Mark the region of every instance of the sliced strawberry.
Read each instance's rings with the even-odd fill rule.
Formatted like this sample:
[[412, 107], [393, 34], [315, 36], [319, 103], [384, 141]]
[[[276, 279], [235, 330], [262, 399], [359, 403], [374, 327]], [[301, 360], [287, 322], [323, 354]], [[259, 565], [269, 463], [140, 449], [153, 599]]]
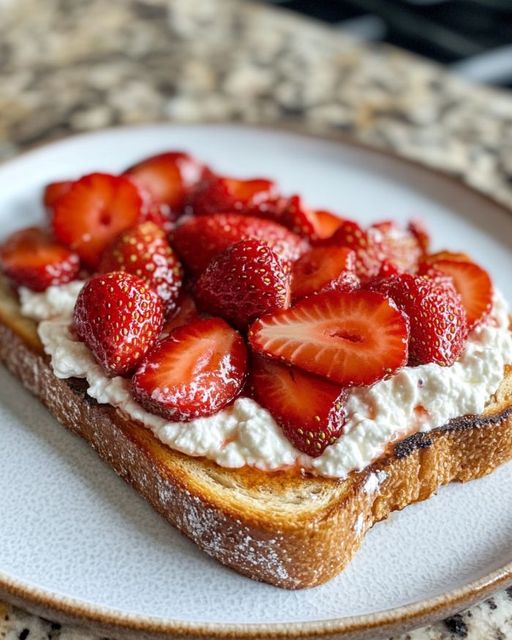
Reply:
[[172, 243], [191, 272], [197, 275], [205, 269], [212, 258], [232, 244], [242, 240], [253, 239], [265, 242], [283, 261], [286, 267], [308, 249], [307, 242], [281, 225], [268, 220], [231, 213], [224, 213], [198, 218], [190, 218], [177, 226], [174, 232]]
[[451, 366], [461, 354], [465, 344], [468, 330], [466, 314], [459, 295], [451, 283], [444, 278], [440, 280], [412, 274], [401, 274], [380, 282], [379, 291], [393, 299], [399, 308], [406, 313], [410, 321], [410, 341], [409, 345], [410, 365], [434, 363], [444, 366]]
[[252, 385], [256, 400], [269, 411], [293, 445], [302, 452], [314, 457], [320, 456], [327, 446], [334, 443], [342, 433], [346, 418], [345, 404], [347, 392], [339, 386], [295, 368], [273, 362], [265, 358], [257, 357], [253, 360], [252, 373]]
[[362, 229], [357, 223], [349, 220], [343, 220], [338, 228], [332, 236], [324, 240], [319, 241], [319, 246], [339, 246], [346, 247], [353, 250], [356, 255], [356, 275], [364, 282], [374, 277], [378, 274], [382, 260], [385, 258], [381, 241], [382, 235], [380, 231], [371, 227], [367, 230]]
[[35, 291], [43, 291], [52, 285], [59, 285], [67, 283], [77, 277], [80, 267], [80, 262], [77, 254], [57, 243], [46, 231], [36, 227], [30, 227], [14, 233], [0, 246], [0, 267], [4, 274], [17, 285], [27, 287]]
[[317, 219], [313, 211], [307, 208], [303, 203], [302, 198], [298, 195], [294, 195], [287, 199], [285, 204], [279, 216], [279, 222], [298, 235], [307, 238], [317, 238], [317, 229], [316, 225]]
[[246, 348], [242, 337], [220, 318], [200, 320], [175, 329], [170, 336], [158, 343], [146, 356], [132, 379], [132, 395], [146, 410], [173, 421], [187, 421], [199, 417], [213, 415], [233, 400], [241, 390], [246, 376], [247, 362]]
[[377, 229], [382, 235], [380, 239], [384, 259], [397, 267], [398, 271], [407, 271], [415, 269], [423, 252], [415, 236], [410, 231], [400, 228], [397, 224], [392, 221], [385, 221], [372, 225], [372, 229]]
[[342, 220], [341, 218], [330, 212], [325, 210], [314, 210], [315, 224], [315, 234], [318, 239], [324, 239], [332, 236], [337, 229], [341, 226]]
[[201, 315], [196, 306], [194, 299], [189, 294], [182, 292], [178, 299], [175, 310], [167, 320], [162, 329], [161, 337], [166, 337], [175, 329], [179, 327], [190, 323], [201, 318]]
[[350, 293], [331, 291], [303, 299], [292, 308], [263, 316], [252, 325], [249, 332], [249, 341], [255, 351], [324, 377], [343, 386], [368, 385], [394, 373], [407, 363], [408, 321], [392, 302], [379, 293], [357, 290]]
[[187, 199], [191, 191], [199, 183], [205, 167], [188, 154], [181, 152], [166, 152], [145, 159], [126, 170], [125, 174], [129, 175], [138, 183], [147, 189], [156, 203], [167, 206], [169, 216], [174, 219], [182, 212]]
[[420, 269], [424, 268], [426, 264], [427, 265], [433, 265], [437, 262], [446, 260], [460, 262], [473, 262], [473, 260], [466, 254], [462, 252], [453, 252], [446, 250], [445, 250], [431, 254], [424, 255], [421, 261]]
[[410, 233], [414, 236], [419, 247], [423, 255], [427, 254], [430, 248], [431, 240], [430, 235], [428, 229], [425, 224], [421, 219], [417, 218], [410, 221], [407, 228]]
[[191, 205], [194, 215], [208, 215], [220, 212], [231, 211], [243, 214], [256, 215], [261, 212], [267, 214], [278, 196], [276, 185], [273, 181], [260, 178], [244, 180], [216, 175], [210, 172], [208, 176], [204, 179], [192, 196]]
[[437, 260], [430, 264], [433, 268], [451, 277], [455, 288], [461, 296], [463, 305], [467, 313], [468, 329], [471, 330], [483, 322], [491, 311], [493, 298], [493, 285], [491, 279], [486, 271], [472, 262], [465, 262], [461, 260], [446, 260]]
[[109, 375], [125, 375], [134, 370], [147, 351], [155, 342], [160, 332], [163, 321], [163, 309], [159, 297], [145, 281], [132, 274], [121, 272], [113, 272], [107, 274], [94, 276], [85, 284], [79, 295], [74, 309], [72, 326], [75, 333], [89, 348], [97, 361]]
[[99, 269], [101, 273], [113, 271], [124, 271], [135, 275], [147, 281], [155, 290], [163, 301], [166, 313], [170, 313], [175, 307], [183, 282], [183, 270], [179, 260], [169, 244], [164, 231], [151, 222], [143, 222], [121, 234], [112, 245], [103, 255]]
[[262, 314], [289, 307], [290, 302], [290, 278], [281, 261], [268, 245], [256, 240], [244, 240], [229, 247], [212, 259], [209, 265], [199, 278], [196, 288], [196, 296], [199, 306], [212, 315], [217, 315], [239, 327], [243, 328]]
[[143, 199], [137, 188], [129, 179], [108, 174], [94, 173], [83, 177], [72, 184], [68, 192], [62, 195], [53, 205], [52, 222], [53, 230], [57, 240], [77, 252], [86, 265], [93, 269], [98, 265], [103, 251], [114, 239], [118, 234], [136, 224], [139, 219], [143, 203]]
[[72, 184], [72, 181], [60, 181], [51, 183], [45, 186], [43, 194], [43, 203], [46, 208], [51, 208], [60, 197], [64, 194], [68, 192]]
[[359, 287], [359, 280], [355, 274], [355, 254], [352, 250], [345, 247], [330, 246], [332, 247], [316, 247], [305, 254], [294, 263], [292, 269], [292, 296], [295, 301], [309, 295], [335, 289], [339, 291], [351, 291]]
[[393, 263], [386, 259], [384, 259], [381, 264], [378, 274], [376, 275], [375, 280], [385, 279], [398, 274], [399, 270], [397, 266]]

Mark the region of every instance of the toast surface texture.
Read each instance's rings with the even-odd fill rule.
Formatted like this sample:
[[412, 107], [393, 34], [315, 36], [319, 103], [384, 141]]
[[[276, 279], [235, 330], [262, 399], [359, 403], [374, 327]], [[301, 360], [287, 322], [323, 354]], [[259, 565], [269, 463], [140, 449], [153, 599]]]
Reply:
[[35, 323], [20, 316], [18, 302], [4, 282], [0, 282], [0, 358], [7, 367], [50, 411], [67, 428], [87, 440], [103, 459], [152, 504], [155, 509], [206, 552], [224, 564], [251, 578], [291, 589], [318, 585], [339, 574], [360, 546], [368, 529], [391, 512], [431, 496], [440, 486], [452, 481], [467, 481], [486, 475], [512, 457], [512, 367], [507, 367], [499, 390], [489, 400], [483, 415], [462, 417], [430, 432], [413, 435], [393, 445], [383, 457], [363, 471], [353, 473], [345, 480], [305, 477], [289, 472], [265, 473], [252, 468], [225, 469], [208, 460], [186, 456], [161, 444], [150, 431], [109, 406], [98, 404], [86, 394], [85, 383], [80, 380], [60, 380], [55, 377], [40, 344]]

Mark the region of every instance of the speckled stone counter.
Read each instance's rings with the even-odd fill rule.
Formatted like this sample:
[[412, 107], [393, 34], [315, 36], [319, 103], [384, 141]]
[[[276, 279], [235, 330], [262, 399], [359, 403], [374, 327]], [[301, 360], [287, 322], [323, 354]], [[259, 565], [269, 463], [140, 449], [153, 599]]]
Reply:
[[[30, 146], [76, 132], [118, 124], [168, 120], [182, 121], [233, 120], [263, 123], [291, 123], [312, 131], [341, 131], [369, 143], [395, 151], [458, 176], [501, 201], [512, 205], [512, 95], [470, 86], [437, 68], [391, 48], [371, 47], [289, 14], [233, 0], [0, 0], [0, 159], [5, 159]], [[450, 638], [485, 640], [512, 638], [512, 590], [508, 590], [465, 612], [433, 626], [410, 633], [399, 640], [444, 640]], [[42, 620], [0, 603], [0, 638], [30, 640], [85, 640], [93, 636]]]

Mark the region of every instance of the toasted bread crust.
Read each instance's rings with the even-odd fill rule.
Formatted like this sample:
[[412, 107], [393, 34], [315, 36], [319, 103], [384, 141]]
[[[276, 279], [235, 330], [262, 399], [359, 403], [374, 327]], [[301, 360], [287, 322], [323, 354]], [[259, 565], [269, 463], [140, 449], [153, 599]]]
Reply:
[[207, 460], [188, 457], [161, 444], [150, 431], [109, 406], [99, 405], [86, 394], [84, 382], [79, 380], [60, 380], [55, 377], [38, 340], [35, 327], [20, 316], [14, 304], [3, 301], [0, 307], [0, 358], [28, 389], [38, 397], [64, 426], [86, 439], [106, 462], [139, 492], [171, 523], [217, 560], [251, 578], [291, 589], [314, 586], [329, 580], [344, 568], [361, 544], [365, 533], [374, 523], [387, 517], [393, 511], [429, 497], [442, 485], [452, 481], [467, 481], [487, 474], [512, 457], [512, 367], [506, 369], [501, 386], [482, 415], [461, 417], [436, 430], [411, 436], [399, 443], [385, 456], [363, 471], [351, 474], [345, 481], [303, 477], [291, 472], [266, 473], [246, 468], [240, 470], [224, 469]]

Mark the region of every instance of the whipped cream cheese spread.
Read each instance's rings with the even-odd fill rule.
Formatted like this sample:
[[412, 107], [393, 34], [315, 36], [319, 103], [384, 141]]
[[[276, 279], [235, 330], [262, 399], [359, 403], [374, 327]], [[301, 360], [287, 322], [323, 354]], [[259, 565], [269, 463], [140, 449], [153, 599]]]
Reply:
[[433, 364], [404, 368], [390, 379], [381, 381], [368, 388], [355, 388], [350, 391], [347, 403], [347, 420], [343, 435], [317, 458], [312, 458], [298, 451], [284, 436], [269, 412], [252, 399], [241, 397], [229, 407], [210, 417], [196, 419], [186, 423], [172, 423], [143, 409], [130, 395], [128, 379], [107, 377], [86, 346], [71, 335], [68, 329], [75, 299], [84, 283], [76, 281], [59, 287], [50, 287], [45, 293], [35, 293], [22, 288], [20, 294], [22, 314], [39, 322], [38, 331], [46, 353], [50, 356], [54, 373], [59, 378], [77, 377], [86, 379], [89, 385], [88, 394], [102, 404], [111, 404], [150, 429], [161, 442], [188, 455], [206, 457], [225, 467], [235, 468], [250, 465], [263, 470], [274, 470], [297, 464], [317, 475], [342, 478], [354, 470], [361, 470], [382, 454], [387, 445], [413, 431], [426, 431], [443, 425], [451, 419], [462, 415], [481, 413], [488, 399], [497, 389], [503, 377], [504, 366], [512, 362], [512, 336], [509, 330], [508, 308], [502, 296], [496, 293], [492, 312], [486, 323], [471, 332], [462, 357], [452, 367], [443, 367]]

